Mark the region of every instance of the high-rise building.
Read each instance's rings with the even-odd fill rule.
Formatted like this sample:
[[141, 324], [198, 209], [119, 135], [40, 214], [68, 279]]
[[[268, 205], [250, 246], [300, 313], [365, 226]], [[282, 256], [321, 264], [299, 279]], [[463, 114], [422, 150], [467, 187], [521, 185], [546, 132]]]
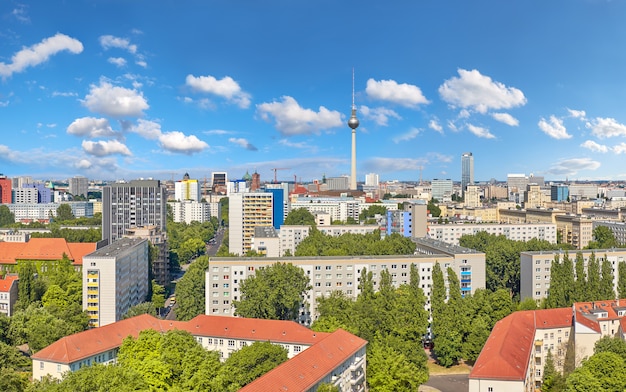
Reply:
[[69, 182], [69, 190], [68, 188], [69, 193], [75, 196], [81, 196], [88, 197], [88, 178], [80, 176], [76, 176], [69, 179], [68, 184]]
[[379, 175], [375, 173], [370, 173], [365, 175], [365, 185], [368, 186], [378, 186], [379, 184]]
[[0, 175], [0, 204], [12, 204], [12, 183], [11, 179], [1, 174]]
[[431, 183], [432, 194], [432, 198], [436, 199], [440, 202], [445, 201], [450, 201], [451, 199], [453, 188], [453, 181], [450, 179], [433, 179]]
[[238, 255], [243, 255], [251, 249], [251, 244], [254, 233], [255, 227], [262, 226], [272, 226], [274, 213], [273, 206], [273, 198], [274, 194], [270, 192], [243, 192], [241, 193], [234, 193], [229, 196], [229, 252]]
[[217, 193], [226, 194], [226, 191], [228, 180], [227, 172], [212, 172], [211, 178], [211, 182], [212, 192]]
[[138, 227], [155, 226], [165, 233], [166, 227], [167, 203], [167, 190], [158, 180], [135, 180], [127, 183], [117, 183], [103, 187], [102, 240], [108, 240], [110, 244], [124, 236], [126, 229]]
[[462, 154], [461, 161], [462, 170], [461, 175], [461, 190], [463, 195], [465, 195], [466, 187], [474, 184], [474, 163], [473, 156], [471, 152], [467, 152]]
[[187, 200], [200, 201], [201, 199], [201, 188], [199, 183], [197, 179], [190, 179], [188, 173], [185, 173], [183, 179], [175, 182], [175, 201], [182, 201]]
[[348, 122], [348, 125], [351, 129], [352, 140], [351, 149], [351, 165], [350, 186], [349, 190], [357, 190], [356, 160], [356, 130], [359, 125], [359, 121], [356, 115], [356, 106], [354, 100], [354, 70], [353, 73], [353, 82], [352, 101], [352, 105], [351, 116]]
[[89, 323], [91, 327], [99, 327], [119, 321], [131, 307], [146, 301], [149, 288], [149, 251], [148, 240], [141, 238], [123, 238], [117, 241], [83, 257], [83, 309], [87, 311], [90, 318]]

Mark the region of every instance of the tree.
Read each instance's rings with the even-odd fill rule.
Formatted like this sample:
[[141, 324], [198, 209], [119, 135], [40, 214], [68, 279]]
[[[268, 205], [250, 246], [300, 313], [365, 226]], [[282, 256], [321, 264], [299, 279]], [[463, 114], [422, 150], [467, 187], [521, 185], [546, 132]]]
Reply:
[[621, 261], [623, 262], [619, 262], [618, 267], [618, 282], [617, 287], [618, 297], [621, 298], [626, 298], [626, 262]]
[[317, 392], [340, 392], [339, 388], [329, 383], [323, 383], [321, 384], [320, 384], [316, 391]]
[[375, 219], [376, 215], [386, 216], [387, 212], [387, 208], [381, 204], [374, 204], [369, 207], [361, 211], [359, 215], [359, 221], [366, 224], [372, 224], [376, 223]]
[[546, 361], [544, 365], [543, 374], [543, 383], [541, 389], [542, 392], [552, 392], [563, 391], [565, 388], [565, 378], [556, 370], [551, 350], [549, 350], [546, 356]]
[[316, 225], [315, 218], [307, 209], [303, 208], [299, 208], [289, 212], [284, 221], [284, 225], [305, 225], [314, 226]]
[[603, 352], [593, 355], [567, 377], [567, 391], [622, 391], [626, 390], [626, 361], [617, 354], [610, 352]]
[[41, 279], [39, 279], [36, 268], [33, 262], [29, 261], [19, 261], [17, 266], [19, 279], [18, 291], [19, 299], [19, 308], [25, 309], [32, 303], [40, 300], [46, 290], [45, 282]]
[[598, 354], [604, 352], [611, 352], [617, 354], [625, 360], [626, 360], [626, 342], [619, 337], [608, 336], [604, 336], [595, 342], [594, 349], [594, 354]]
[[289, 263], [276, 263], [272, 265], [257, 269], [255, 274], [241, 281], [240, 288], [240, 300], [233, 301], [235, 308], [235, 314], [243, 317], [286, 320], [297, 320], [299, 311], [305, 300], [305, 294], [310, 288], [309, 279], [301, 268]]
[[143, 314], [148, 314], [156, 317], [157, 313], [156, 306], [151, 302], [144, 302], [139, 304], [135, 305], [128, 309], [128, 311], [124, 314], [122, 318], [125, 319], [131, 318]]
[[600, 298], [594, 298], [600, 300], [604, 299], [608, 300], [615, 299], [614, 283], [614, 278], [613, 271], [611, 263], [605, 255], [605, 256], [602, 262], [601, 269], [600, 288], [599, 292]]
[[6, 205], [0, 205], [0, 227], [6, 227], [15, 223], [15, 219], [14, 215]]
[[214, 381], [215, 391], [237, 391], [252, 381], [284, 362], [288, 359], [287, 351], [281, 346], [273, 344], [269, 342], [255, 342], [232, 353], [226, 361]]
[[594, 240], [589, 243], [587, 247], [589, 249], [606, 249], [618, 247], [618, 244], [613, 233], [609, 227], [603, 226], [596, 226], [593, 230], [593, 236]]
[[531, 297], [527, 297], [518, 304], [517, 309], [518, 311], [523, 310], [535, 310], [539, 307], [537, 307], [537, 302]]
[[204, 314], [206, 306], [205, 301], [205, 272], [208, 267], [208, 257], [204, 255], [197, 258], [189, 267], [187, 271], [176, 285], [175, 293], [177, 301], [176, 316], [179, 321], [187, 321], [200, 314]]
[[56, 220], [61, 221], [67, 221], [75, 219], [75, 217], [73, 213], [70, 205], [65, 203], [63, 203], [57, 208], [56, 213]]
[[437, 206], [437, 200], [433, 198], [433, 199], [430, 200], [427, 205], [427, 208], [430, 213], [432, 217], [439, 217], [441, 213], [441, 209]]
[[600, 266], [594, 252], [592, 252], [588, 259], [587, 270], [587, 288], [586, 292], [589, 300], [595, 300], [599, 299], [600, 294]]
[[151, 301], [157, 309], [162, 308], [165, 306], [165, 291], [164, 287], [156, 283], [154, 279], [151, 281], [152, 291]]
[[585, 302], [589, 300], [587, 290], [587, 280], [586, 273], [584, 265], [584, 260], [582, 252], [577, 252], [576, 256], [575, 269], [576, 278], [573, 291], [574, 295], [574, 302]]
[[371, 392], [412, 391], [417, 391], [419, 386], [428, 380], [428, 373], [422, 371], [403, 354], [395, 350], [392, 346], [380, 341], [379, 337], [368, 345], [367, 383]]
[[34, 390], [42, 392], [64, 392], [69, 391], [82, 392], [105, 391], [115, 391], [126, 392], [148, 390], [148, 386], [144, 381], [142, 375], [130, 368], [112, 364], [111, 365], [95, 364], [91, 366], [84, 367], [76, 371], [67, 373], [61, 382], [57, 383], [53, 381], [36, 382], [33, 387]]

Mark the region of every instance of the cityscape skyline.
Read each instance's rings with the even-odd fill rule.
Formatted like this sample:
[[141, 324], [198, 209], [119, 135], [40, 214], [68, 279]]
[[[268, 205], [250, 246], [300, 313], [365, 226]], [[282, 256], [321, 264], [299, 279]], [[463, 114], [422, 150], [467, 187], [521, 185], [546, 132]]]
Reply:
[[357, 151], [357, 182], [364, 182], [367, 173], [377, 173], [381, 180], [426, 181], [441, 177], [461, 181], [461, 155], [470, 150], [475, 158], [474, 177], [477, 181], [506, 180], [507, 173], [533, 173], [549, 180], [626, 180], [622, 156], [626, 151], [626, 87], [622, 76], [626, 55], [619, 49], [626, 40], [626, 27], [619, 16], [626, 14], [626, 3], [592, 0], [493, 4], [489, 1], [429, 3], [403, 1], [385, 5], [374, 2], [280, 2], [235, 4], [194, 0], [181, 7], [173, 4], [95, 0], [68, 5], [62, 2], [5, 2], [0, 5], [0, 115], [3, 120], [0, 144], [0, 172], [10, 177], [27, 176], [58, 179], [82, 175], [92, 179], [181, 178], [187, 172], [193, 178], [210, 177], [211, 172], [227, 171], [232, 179], [257, 171], [263, 181], [271, 181], [278, 168], [278, 181], [318, 179], [351, 174], [350, 114], [353, 101], [359, 121]]

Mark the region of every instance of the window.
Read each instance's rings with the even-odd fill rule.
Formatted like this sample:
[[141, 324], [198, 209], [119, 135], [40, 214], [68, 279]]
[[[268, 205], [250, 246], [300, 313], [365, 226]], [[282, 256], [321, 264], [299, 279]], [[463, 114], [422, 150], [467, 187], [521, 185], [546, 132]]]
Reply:
[[213, 344], [213, 338], [208, 338], [207, 341], [208, 344]]
[[235, 340], [228, 340], [228, 347], [235, 347]]
[[222, 346], [223, 346], [224, 342], [224, 340], [223, 339], [219, 339], [219, 345]]
[[294, 347], [294, 352], [298, 353], [301, 352], [301, 346], [297, 345], [295, 346]]
[[332, 268], [332, 266], [326, 266], [325, 269], [327, 270], [331, 270]]
[[40, 370], [43, 370], [44, 368], [44, 362], [42, 361], [40, 361]]
[[321, 266], [317, 265], [316, 267], [315, 265], [315, 270], [320, 270], [321, 268]]

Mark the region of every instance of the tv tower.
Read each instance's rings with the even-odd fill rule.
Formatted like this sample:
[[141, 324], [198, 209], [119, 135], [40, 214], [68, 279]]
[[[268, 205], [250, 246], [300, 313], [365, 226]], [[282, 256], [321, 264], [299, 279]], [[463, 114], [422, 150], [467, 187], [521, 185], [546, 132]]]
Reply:
[[348, 122], [349, 127], [352, 129], [352, 138], [351, 161], [350, 190], [357, 190], [356, 167], [356, 129], [359, 125], [359, 121], [356, 116], [356, 108], [354, 100], [355, 95], [354, 90], [354, 70], [353, 68], [352, 83], [352, 105], [351, 116]]

